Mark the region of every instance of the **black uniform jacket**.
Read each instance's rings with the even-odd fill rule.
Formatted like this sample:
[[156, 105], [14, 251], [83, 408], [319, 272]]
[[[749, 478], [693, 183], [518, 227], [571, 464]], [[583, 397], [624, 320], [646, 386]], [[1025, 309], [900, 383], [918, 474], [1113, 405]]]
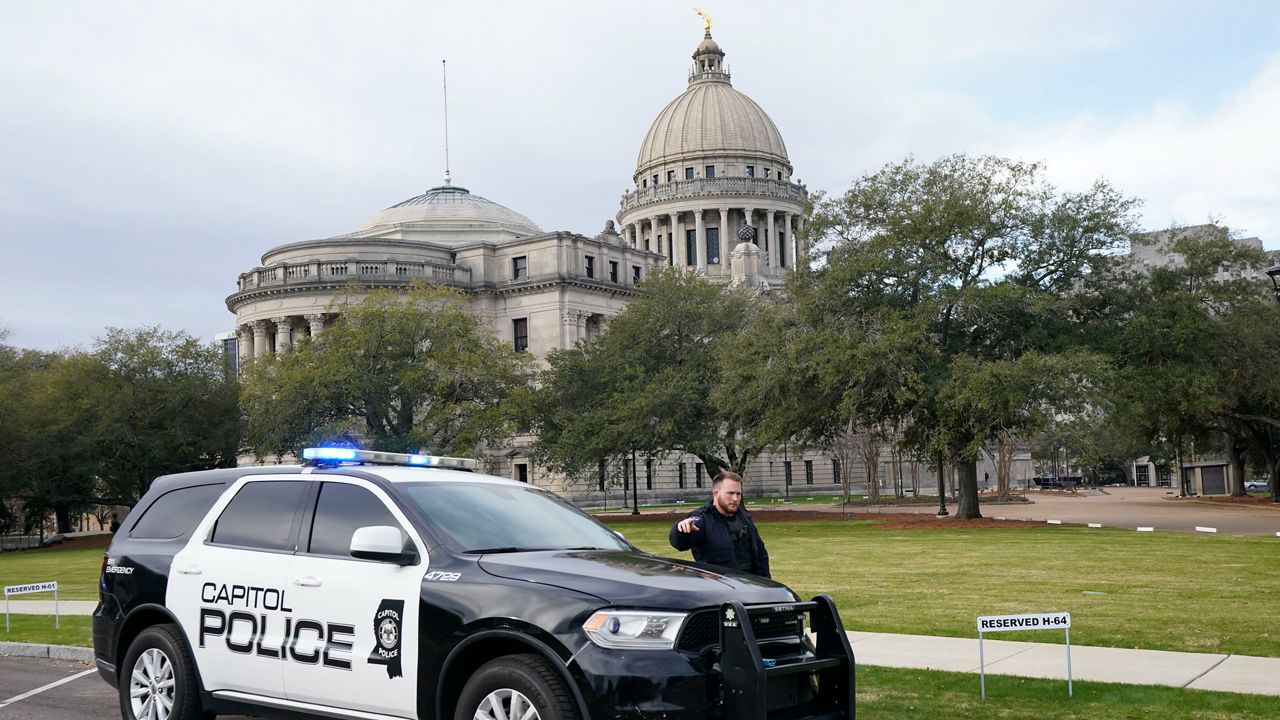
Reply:
[[694, 560], [701, 563], [742, 570], [765, 577], [770, 577], [769, 557], [757, 529], [746, 510], [740, 507], [736, 514], [749, 538], [750, 566], [742, 569], [736, 566], [733, 541], [727, 523], [728, 519], [717, 510], [711, 502], [687, 515], [697, 519], [698, 531], [681, 534], [674, 523], [669, 533], [669, 543], [679, 551], [692, 550]]

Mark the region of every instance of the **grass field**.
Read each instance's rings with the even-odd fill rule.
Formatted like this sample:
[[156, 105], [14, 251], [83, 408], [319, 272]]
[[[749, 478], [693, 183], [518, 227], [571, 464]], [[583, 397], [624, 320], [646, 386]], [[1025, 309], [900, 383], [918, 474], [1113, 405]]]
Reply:
[[75, 616], [61, 615], [60, 620], [60, 628], [55, 628], [55, 617], [51, 615], [19, 615], [15, 614], [10, 616], [10, 632], [4, 635], [0, 625], [0, 640], [7, 642], [36, 643], [57, 645], [90, 646], [92, 639], [91, 617], [87, 616]]
[[[97, 582], [102, 564], [103, 548], [51, 549], [0, 553], [0, 585], [7, 586], [57, 580], [60, 600], [98, 600]], [[53, 600], [52, 592], [20, 597], [16, 599]]]
[[[846, 629], [976, 638], [975, 620], [978, 615], [1032, 612], [1071, 611], [1073, 644], [1280, 657], [1280, 632], [1267, 605], [1280, 593], [1280, 542], [1277, 538], [1135, 533], [1131, 531], [1040, 526], [1008, 529], [876, 530], [875, 522], [825, 521], [760, 523], [759, 527], [770, 552], [773, 575], [806, 598], [823, 591], [834, 596]], [[668, 523], [642, 520], [610, 523], [644, 550], [671, 557], [686, 557], [667, 544]], [[1003, 633], [1000, 639], [1045, 641], [1045, 633]]]
[[[806, 598], [822, 591], [834, 595], [847, 629], [975, 638], [975, 617], [984, 614], [1071, 611], [1073, 644], [1269, 656], [1280, 656], [1280, 633], [1266, 604], [1280, 594], [1280, 539], [1264, 537], [1206, 536], [1040, 526], [1006, 529], [878, 530], [873, 522], [832, 520], [760, 523], [771, 554], [774, 576]], [[0, 553], [0, 585], [58, 580], [62, 599], [96, 600], [96, 580], [101, 564], [101, 548]], [[635, 545], [663, 556], [682, 557], [666, 543], [667, 522], [643, 520], [613, 522]], [[1045, 634], [1004, 633], [1000, 639], [1045, 641]]]
[[1280, 717], [1280, 697], [1188, 690], [1178, 688], [1075, 682], [1073, 698], [1067, 696], [1067, 682], [998, 676], [987, 676], [987, 700], [981, 700], [977, 677], [971, 674], [861, 666], [858, 670], [857, 713], [858, 720], [925, 718], [932, 720], [966, 720], [980, 717], [1007, 720], [1039, 720], [1046, 717], [1062, 720], [1103, 720], [1130, 719], [1262, 720]]

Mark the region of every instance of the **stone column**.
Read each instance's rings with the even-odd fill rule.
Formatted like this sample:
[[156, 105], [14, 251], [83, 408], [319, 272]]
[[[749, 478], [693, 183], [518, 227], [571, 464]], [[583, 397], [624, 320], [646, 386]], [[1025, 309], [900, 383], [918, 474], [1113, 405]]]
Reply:
[[720, 217], [718, 234], [719, 238], [718, 242], [719, 246], [720, 260], [722, 266], [729, 265], [729, 254], [732, 248], [731, 239], [733, 234], [728, 231], [728, 219], [729, 207], [719, 207], [719, 213]]
[[796, 260], [794, 234], [791, 230], [791, 212], [783, 212], [783, 228], [785, 229], [786, 239], [785, 241], [788, 247], [788, 255], [792, 267], [796, 267]]
[[770, 254], [769, 261], [769, 267], [778, 269], [779, 265], [778, 238], [776, 234], [775, 223], [775, 212], [772, 210], [766, 210], [767, 222], [767, 235], [769, 246], [768, 250]]
[[254, 347], [252, 329], [247, 325], [242, 325], [237, 328], [237, 358], [238, 362], [241, 366], [254, 356]]
[[[797, 240], [797, 259], [796, 267], [800, 267], [807, 266], [808, 262], [809, 250], [807, 243]], [[805, 226], [805, 216], [801, 215], [796, 215], [796, 232], [800, 231]], [[803, 266], [799, 260], [801, 258], [805, 259], [804, 260]]]
[[309, 329], [310, 334], [313, 339], [319, 336], [324, 329], [325, 319], [323, 314], [310, 314], [305, 316]]
[[260, 357], [269, 353], [268, 332], [268, 322], [264, 320], [256, 320], [251, 323], [253, 333], [254, 357]]
[[651, 228], [651, 238], [654, 245], [654, 251], [665, 257], [669, 256], [668, 255], [666, 248], [658, 244], [658, 237], [659, 229], [658, 216], [650, 216], [649, 220]]
[[702, 209], [695, 210], [695, 234], [697, 249], [697, 265], [698, 269], [701, 273], [706, 274], [709, 259], [706, 247], [705, 223]]
[[279, 317], [272, 319], [276, 326], [276, 347], [277, 353], [283, 352], [291, 346], [292, 342], [293, 317]]
[[678, 213], [669, 213], [670, 231], [670, 235], [672, 242], [671, 252], [672, 254], [672, 264], [677, 267], [684, 267], [686, 264], [684, 248], [684, 239], [681, 237], [677, 237], [678, 217]]

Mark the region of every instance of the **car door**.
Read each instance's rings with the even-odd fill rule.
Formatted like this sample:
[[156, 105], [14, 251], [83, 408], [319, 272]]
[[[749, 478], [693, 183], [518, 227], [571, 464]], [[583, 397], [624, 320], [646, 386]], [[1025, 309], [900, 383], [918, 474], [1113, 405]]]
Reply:
[[286, 656], [293, 593], [286, 583], [296, 544], [307, 483], [296, 476], [256, 476], [239, 480], [209, 512], [185, 547], [174, 556], [165, 601], [187, 636], [203, 685], [210, 692], [236, 692], [279, 698], [284, 697], [282, 664]]
[[[428, 561], [423, 542], [411, 525], [382, 489], [362, 479], [334, 476], [321, 482], [313, 502], [304, 515], [298, 554], [293, 559], [289, 574], [289, 596], [298, 617], [290, 661], [284, 667], [286, 696], [292, 701], [406, 717], [416, 717], [418, 653], [417, 632], [420, 589]], [[399, 529], [402, 537], [417, 554], [416, 564], [408, 565], [353, 558], [349, 552], [353, 531], [367, 526], [391, 526]]]

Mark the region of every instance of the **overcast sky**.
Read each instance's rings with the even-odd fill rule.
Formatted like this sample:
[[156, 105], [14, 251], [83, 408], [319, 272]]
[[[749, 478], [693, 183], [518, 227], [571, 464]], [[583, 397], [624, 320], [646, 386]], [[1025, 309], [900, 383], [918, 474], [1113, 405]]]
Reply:
[[[350, 232], [376, 212], [440, 183], [444, 170], [441, 59], [448, 59], [451, 162], [455, 183], [531, 218], [544, 229], [596, 234], [615, 214], [649, 124], [686, 86], [686, 73], [703, 29], [689, 2], [334, 0], [228, 2], [0, 0], [0, 237], [7, 269], [0, 283], [0, 324], [12, 345], [50, 349], [88, 344], [106, 328], [155, 324], [209, 338], [233, 327], [224, 300], [270, 246]], [[1145, 201], [1142, 224], [1149, 229], [1218, 220], [1274, 249], [1280, 242], [1280, 3], [1107, 0], [911, 1], [702, 0], [737, 87], [758, 102], [778, 124], [798, 178], [812, 190], [843, 191], [854, 178], [912, 154], [924, 162], [953, 152], [992, 153], [1048, 163], [1051, 178], [1065, 189], [1082, 189], [1099, 176]]]

